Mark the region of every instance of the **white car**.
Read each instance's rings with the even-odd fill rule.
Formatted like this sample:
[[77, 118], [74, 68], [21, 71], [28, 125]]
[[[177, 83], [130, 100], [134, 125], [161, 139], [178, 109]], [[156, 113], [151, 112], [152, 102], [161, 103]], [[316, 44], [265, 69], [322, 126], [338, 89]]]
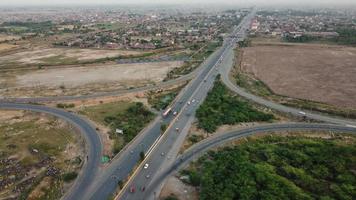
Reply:
[[144, 166], [144, 169], [146, 169], [150, 166], [149, 165], [147, 162]]
[[192, 103], [189, 101], [186, 103], [189, 105]]
[[195, 99], [193, 99], [192, 102], [193, 104], [195, 101]]
[[306, 115], [306, 113], [301, 111], [300, 110], [299, 114], [304, 115]]

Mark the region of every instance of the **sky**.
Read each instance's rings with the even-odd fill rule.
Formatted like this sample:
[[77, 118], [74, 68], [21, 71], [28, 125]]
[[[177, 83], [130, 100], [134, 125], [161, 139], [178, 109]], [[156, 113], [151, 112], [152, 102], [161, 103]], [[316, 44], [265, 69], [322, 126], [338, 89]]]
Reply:
[[307, 5], [326, 5], [330, 4], [337, 5], [356, 5], [356, 0], [0, 0], [0, 5], [16, 5], [20, 6], [31, 5], [59, 5], [68, 4], [75, 5], [73, 4], [85, 5], [100, 4], [98, 5], [113, 4], [190, 4], [192, 3], [197, 4], [220, 3], [242, 5], [288, 5], [286, 4], [294, 5], [298, 5], [302, 4]]

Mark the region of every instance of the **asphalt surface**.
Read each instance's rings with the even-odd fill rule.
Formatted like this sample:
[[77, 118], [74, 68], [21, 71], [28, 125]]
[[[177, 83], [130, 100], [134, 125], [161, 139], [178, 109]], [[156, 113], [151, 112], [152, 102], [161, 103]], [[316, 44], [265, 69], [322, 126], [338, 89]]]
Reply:
[[[197, 109], [202, 101], [203, 101], [214, 84], [215, 79], [219, 72], [223, 59], [228, 51], [237, 40], [235, 37], [226, 37], [224, 41], [223, 45], [207, 63], [204, 73], [201, 74], [193, 80], [192, 84], [185, 88], [184, 96], [185, 98], [183, 106], [174, 108], [179, 114], [172, 122], [166, 133], [164, 135], [148, 157], [143, 161], [134, 175], [129, 181], [126, 188], [123, 189], [123, 192], [116, 198], [121, 200], [126, 199], [132, 199], [136, 200], [143, 199], [147, 199], [147, 193], [143, 191], [150, 183], [153, 178], [162, 171], [171, 165], [174, 161], [194, 119], [196, 109]], [[233, 36], [241, 32], [245, 32], [254, 14], [253, 12], [248, 16], [246, 16], [239, 26], [234, 28]], [[134, 188], [138, 192], [131, 193], [130, 188]], [[148, 164], [148, 168], [143, 168], [144, 164]]]
[[83, 196], [87, 191], [91, 183], [95, 181], [94, 178], [98, 171], [100, 164], [100, 160], [102, 153], [102, 146], [101, 141], [94, 127], [83, 119], [72, 113], [62, 110], [54, 108], [47, 107], [39, 105], [24, 104], [8, 103], [0, 103], [0, 109], [26, 110], [37, 112], [46, 113], [55, 116], [64, 120], [68, 122], [78, 129], [84, 138], [86, 143], [86, 150], [88, 159], [83, 160], [84, 164], [74, 184], [71, 188], [62, 198], [63, 199], [73, 200], [76, 199], [83, 199]]
[[[257, 96], [248, 93], [231, 82], [228, 76], [231, 69], [234, 56], [233, 49], [235, 42], [244, 39], [246, 35], [246, 31], [254, 13], [246, 17], [243, 21], [233, 32], [230, 36], [225, 38], [223, 46], [216, 51], [198, 68], [192, 73], [177, 79], [164, 82], [158, 85], [152, 85], [134, 89], [111, 92], [100, 93], [82, 96], [41, 97], [37, 98], [12, 98], [0, 99], [0, 108], [28, 110], [39, 112], [43, 112], [57, 116], [68, 121], [77, 127], [85, 137], [87, 144], [89, 158], [74, 185], [66, 195], [65, 193], [64, 199], [71, 199], [75, 200], [80, 199], [106, 199], [116, 192], [118, 180], [126, 180], [134, 170], [140, 160], [140, 152], [148, 153], [149, 149], [152, 150], [129, 181], [127, 186], [120, 195], [120, 199], [147, 199], [150, 195], [154, 195], [147, 190], [144, 192], [139, 191], [150, 186], [156, 188], [156, 183], [151, 181], [158, 179], [170, 169], [174, 169], [177, 164], [175, 159], [194, 118], [195, 112], [200, 103], [204, 100], [208, 92], [212, 87], [216, 76], [221, 72], [223, 82], [233, 91], [242, 96], [255, 102], [279, 111], [289, 113], [294, 115], [331, 123], [341, 124], [343, 130], [355, 128], [356, 124], [354, 121], [330, 117], [283, 106], [266, 100]], [[190, 80], [193, 79], [189, 83], [180, 93], [172, 105], [172, 110], [178, 112], [177, 117], [171, 114], [167, 117], [163, 117], [159, 116], [128, 145], [125, 148], [122, 152], [112, 160], [110, 165], [105, 170], [98, 173], [102, 149], [100, 140], [94, 128], [84, 120], [74, 114], [61, 110], [37, 105], [6, 103], [10, 101], [20, 103], [77, 100], [89, 99], [107, 96], [115, 96], [129, 93], [155, 89], [171, 85]], [[162, 124], [171, 124], [162, 137], [160, 129]], [[132, 187], [136, 189], [136, 193], [130, 193], [128, 189]], [[142, 168], [145, 163], [150, 164], [146, 170]], [[284, 129], [278, 125], [273, 125], [279, 130]], [[220, 138], [215, 138], [216, 142], [225, 140]], [[158, 144], [155, 148], [151, 148], [153, 144]], [[181, 163], [186, 159], [183, 155]], [[266, 131], [262, 129], [257, 131]]]
[[[296, 123], [290, 123], [286, 124], [275, 124], [265, 125], [248, 128], [241, 130], [233, 131], [217, 134], [196, 144], [190, 148], [183, 154], [177, 158], [175, 162], [168, 168], [155, 178], [147, 189], [145, 193], [147, 195], [151, 195], [150, 198], [145, 199], [153, 199], [152, 194], [153, 196], [156, 192], [158, 196], [159, 188], [166, 178], [170, 175], [185, 167], [190, 162], [197, 159], [209, 150], [230, 141], [257, 134], [274, 132], [278, 133], [282, 133], [286, 131], [330, 131], [334, 132], [356, 134], [356, 128], [353, 128], [339, 125], [327, 124]], [[142, 193], [140, 190], [136, 192]]]
[[[151, 146], [161, 137], [161, 124], [169, 124], [177, 119], [171, 114], [165, 118], [160, 116], [147, 128], [135, 138], [133, 142], [129, 145], [111, 163], [109, 168], [104, 171], [97, 179], [97, 183], [95, 183], [86, 197], [86, 199], [105, 199], [114, 193], [118, 186], [118, 181], [127, 179], [131, 173], [140, 161], [140, 152], [144, 152], [147, 153]], [[172, 110], [178, 112], [186, 106], [186, 102], [190, 101], [193, 94], [201, 84], [208, 73], [210, 72], [216, 61], [224, 50], [221, 48], [212, 54], [202, 65], [196, 76], [180, 93], [176, 99], [172, 104]], [[178, 127], [185, 125], [185, 123], [181, 123]], [[192, 109], [188, 109], [191, 113]], [[206, 87], [206, 92], [209, 90]]]

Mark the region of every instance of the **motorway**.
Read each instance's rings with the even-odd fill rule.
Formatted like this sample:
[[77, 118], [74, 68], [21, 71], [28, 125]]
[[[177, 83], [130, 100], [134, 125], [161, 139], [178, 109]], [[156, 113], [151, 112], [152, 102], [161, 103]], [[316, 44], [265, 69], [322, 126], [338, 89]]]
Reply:
[[330, 131], [334, 133], [345, 133], [356, 134], [356, 128], [353, 128], [339, 125], [327, 124], [298, 123], [289, 123], [285, 124], [273, 124], [257, 126], [236, 131], [231, 131], [223, 133], [218, 133], [213, 136], [206, 139], [194, 145], [184, 152], [185, 153], [178, 157], [174, 163], [153, 180], [149, 187], [145, 190], [147, 194], [159, 194], [160, 189], [161, 185], [168, 176], [177, 171], [183, 168], [192, 161], [197, 159], [210, 149], [214, 148], [230, 141], [257, 134], [266, 133], [270, 133], [274, 132], [278, 134], [288, 131]]
[[[132, 199], [136, 200], [141, 199], [147, 199], [148, 195], [144, 190], [150, 183], [153, 178], [162, 171], [169, 167], [174, 161], [195, 117], [195, 111], [207, 95], [208, 91], [213, 87], [215, 79], [219, 72], [219, 68], [225, 55], [236, 41], [236, 38], [232, 37], [226, 37], [223, 45], [209, 61], [205, 71], [192, 82], [193, 84], [187, 87], [184, 95], [187, 97], [182, 107], [173, 107], [179, 114], [175, 117], [170, 126], [160, 140], [158, 144], [151, 152], [141, 164], [135, 172], [132, 178], [128, 182], [116, 199]], [[239, 34], [239, 31], [245, 31], [254, 14], [255, 13], [251, 13], [245, 17], [238, 27], [235, 27], [232, 36]], [[148, 168], [143, 168], [144, 164], [148, 164]], [[134, 187], [137, 192], [130, 192]]]
[[[149, 198], [156, 199], [155, 195], [159, 192], [150, 193], [146, 192], [146, 188], [150, 186], [153, 180], [161, 173], [171, 166], [175, 161], [171, 159], [176, 157], [187, 133], [194, 119], [195, 111], [199, 105], [205, 98], [208, 92], [213, 85], [215, 79], [218, 73], [221, 73], [223, 82], [227, 85], [229, 89], [246, 98], [276, 110], [283, 112], [289, 113], [296, 116], [306, 117], [320, 121], [339, 124], [345, 129], [355, 127], [356, 123], [352, 121], [330, 117], [287, 107], [271, 102], [245, 92], [230, 81], [229, 77], [229, 73], [233, 64], [234, 55], [233, 48], [238, 36], [240, 40], [244, 39], [249, 25], [248, 23], [254, 15], [253, 11], [249, 16], [245, 17], [244, 21], [236, 28], [231, 37], [228, 37], [225, 41], [218, 58], [212, 62], [213, 66], [203, 79], [197, 79], [202, 81], [192, 94], [191, 98], [187, 101], [181, 110], [177, 110], [179, 113], [177, 117], [173, 120], [172, 124], [165, 134], [161, 139], [158, 144], [151, 152], [141, 164], [116, 199], [132, 199], [136, 200]], [[193, 104], [193, 98], [196, 102]], [[190, 101], [190, 105], [186, 104]], [[135, 189], [135, 193], [131, 191]], [[194, 88], [190, 88], [192, 91]]]
[[[254, 95], [248, 93], [231, 82], [229, 75], [233, 62], [234, 56], [233, 50], [235, 42], [244, 38], [250, 21], [255, 13], [251, 13], [236, 27], [231, 36], [225, 38], [223, 46], [217, 50], [198, 68], [192, 73], [175, 80], [168, 81], [156, 86], [152, 85], [134, 89], [121, 91], [101, 93], [83, 96], [42, 97], [36, 98], [14, 98], [0, 99], [0, 108], [13, 109], [29, 110], [48, 113], [69, 121], [79, 129], [86, 139], [89, 158], [74, 185], [69, 192], [65, 194], [64, 199], [71, 199], [75, 200], [80, 199], [106, 199], [116, 191], [118, 180], [124, 180], [130, 178], [121, 193], [116, 197], [122, 199], [148, 199], [149, 194], [152, 199], [156, 193], [151, 193], [147, 190], [143, 192], [140, 190], [149, 186], [157, 186], [151, 180], [158, 180], [160, 176], [176, 166], [176, 157], [183, 142], [194, 119], [195, 112], [199, 105], [205, 98], [208, 92], [213, 86], [216, 76], [221, 72], [223, 81], [229, 89], [246, 98], [276, 110], [300, 116], [331, 123], [340, 124], [343, 130], [350, 129], [356, 127], [356, 122], [344, 119], [334, 118], [283, 106], [263, 99]], [[166, 117], [159, 116], [147, 127], [121, 152], [111, 161], [110, 165], [99, 173], [100, 161], [102, 150], [100, 140], [94, 128], [84, 120], [71, 113], [58, 109], [35, 105], [26, 104], [6, 103], [8, 101], [20, 103], [55, 101], [78, 100], [102, 97], [105, 96], [115, 96], [128, 93], [159, 88], [191, 80], [185, 88], [181, 91], [176, 99], [171, 106], [173, 111], [178, 111], [177, 116], [170, 115]], [[135, 171], [135, 168], [140, 160], [140, 152], [146, 152], [146, 158]], [[170, 124], [164, 134], [161, 134], [161, 124]], [[136, 189], [136, 193], [130, 193], [129, 190], [132, 186]], [[219, 140], [226, 141], [223, 138], [215, 138], [217, 143]], [[279, 130], [283, 128], [278, 125], [273, 125]], [[333, 131], [336, 126], [328, 125]], [[148, 164], [147, 169], [143, 169], [144, 164]], [[134, 171], [131, 179], [130, 174]], [[181, 157], [184, 162], [185, 157]], [[294, 125], [289, 127], [293, 129]], [[324, 127], [319, 127], [323, 130]]]
[[[158, 117], [150, 126], [134, 139], [134, 141], [114, 159], [107, 170], [97, 178], [97, 183], [94, 184], [90, 191], [92, 191], [91, 195], [85, 196], [85, 199], [104, 199], [114, 193], [117, 187], [118, 180], [126, 180], [140, 160], [140, 152], [144, 152], [147, 154], [148, 151], [155, 142], [166, 137], [161, 137], [161, 124], [170, 124], [178, 119], [174, 116], [170, 115], [166, 117]], [[219, 59], [224, 49], [220, 48], [209, 57], [202, 65], [196, 76], [180, 93], [171, 106], [173, 111], [180, 111], [186, 108], [186, 102], [190, 101], [193, 94], [201, 84], [206, 76], [212, 69], [217, 60]], [[211, 88], [206, 88], [206, 92]], [[208, 82], [212, 84], [213, 80]], [[186, 124], [181, 121], [182, 125]], [[216, 76], [217, 70], [215, 74]]]
[[47, 107], [39, 105], [22, 104], [10, 103], [0, 103], [0, 109], [25, 110], [36, 112], [46, 113], [55, 116], [64, 120], [68, 122], [78, 129], [85, 140], [86, 146], [86, 151], [88, 158], [84, 160], [84, 164], [79, 175], [74, 184], [70, 189], [63, 197], [62, 199], [81, 199], [82, 194], [86, 192], [92, 182], [94, 182], [94, 178], [98, 171], [100, 164], [100, 160], [102, 153], [102, 146], [101, 141], [94, 127], [86, 121], [80, 117], [69, 112], [59, 109]]

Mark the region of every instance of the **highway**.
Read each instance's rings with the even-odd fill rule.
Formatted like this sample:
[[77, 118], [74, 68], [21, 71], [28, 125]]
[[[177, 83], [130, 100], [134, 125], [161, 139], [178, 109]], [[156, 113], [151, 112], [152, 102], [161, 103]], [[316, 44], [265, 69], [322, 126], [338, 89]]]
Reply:
[[[138, 168], [131, 179], [130, 179], [116, 199], [132, 199], [136, 200], [141, 199], [147, 199], [147, 195], [144, 191], [154, 177], [163, 170], [170, 166], [174, 161], [193, 121], [195, 117], [195, 111], [204, 100], [208, 92], [213, 86], [215, 79], [219, 72], [219, 68], [224, 57], [228, 50], [236, 41], [236, 37], [226, 37], [224, 41], [223, 45], [209, 61], [203, 73], [191, 82], [192, 85], [187, 86], [184, 94], [185, 100], [180, 102], [184, 102], [181, 107], [174, 106], [174, 110], [178, 111], [178, 115], [172, 121], [171, 125], [155, 147]], [[244, 32], [255, 13], [251, 13], [245, 17], [238, 27], [235, 27], [232, 35], [237, 35], [240, 30]], [[132, 189], [138, 192], [131, 192]], [[147, 163], [148, 167], [144, 167]]]
[[22, 110], [26, 110], [36, 112], [46, 113], [62, 119], [68, 122], [78, 129], [85, 140], [86, 146], [86, 151], [88, 158], [84, 160], [84, 164], [74, 184], [66, 194], [61, 198], [71, 200], [78, 199], [82, 199], [83, 195], [88, 189], [91, 183], [95, 180], [94, 178], [98, 171], [100, 164], [100, 160], [102, 153], [102, 146], [101, 141], [94, 127], [89, 123], [80, 117], [69, 112], [59, 109], [47, 107], [39, 105], [24, 104], [8, 103], [0, 103], [0, 109]]
[[[108, 169], [97, 177], [97, 182], [92, 185], [91, 192], [86, 196], [86, 199], [104, 199], [114, 193], [117, 187], [118, 180], [124, 180], [128, 178], [131, 173], [140, 161], [140, 151], [147, 153], [148, 151], [155, 142], [162, 138], [160, 129], [162, 124], [170, 124], [177, 119], [176, 117], [171, 114], [169, 116], [165, 117], [158, 116], [153, 123], [135, 138], [133, 142], [129, 145], [113, 160]], [[191, 101], [192, 95], [201, 84], [206, 76], [211, 70], [216, 62], [220, 57], [223, 51], [223, 48], [221, 48], [214, 53], [198, 68], [200, 69], [193, 80], [183, 89], [172, 104], [171, 106], [173, 111], [180, 111], [186, 108], [186, 102]], [[206, 88], [206, 92], [211, 88]], [[215, 74], [217, 74], [217, 70]]]
[[145, 195], [151, 195], [150, 198], [145, 199], [152, 199], [154, 194], [159, 194], [160, 189], [166, 178], [173, 173], [183, 168], [192, 161], [197, 159], [209, 150], [230, 141], [257, 134], [266, 133], [270, 133], [274, 132], [280, 134], [286, 131], [330, 131], [332, 132], [356, 134], [356, 128], [353, 128], [339, 125], [327, 124], [298, 123], [289, 123], [285, 124], [273, 124], [257, 126], [240, 130], [226, 132], [222, 133], [218, 133], [213, 136], [206, 139], [194, 145], [187, 150], [186, 150], [184, 154], [180, 155], [172, 165], [168, 168], [162, 172], [152, 181], [150, 185], [146, 190]]
[[[217, 50], [198, 68], [193, 72], [177, 79], [164, 82], [158, 85], [153, 85], [127, 90], [99, 93], [81, 96], [69, 96], [26, 98], [6, 98], [0, 99], [0, 108], [28, 110], [47, 113], [66, 120], [78, 128], [86, 139], [89, 159], [85, 164], [73, 187], [65, 194], [64, 199], [106, 199], [116, 191], [119, 180], [124, 181], [130, 178], [122, 191], [115, 199], [146, 199], [150, 194], [152, 199], [155, 194], [147, 190], [148, 186], [157, 188], [168, 172], [190, 161], [189, 154], [185, 154], [176, 161], [179, 150], [195, 117], [195, 111], [205, 98], [208, 92], [213, 86], [216, 76], [220, 73], [223, 81], [229, 89], [252, 101], [279, 111], [316, 120], [341, 125], [311, 124], [274, 125], [252, 128], [231, 133], [231, 135], [237, 134], [236, 138], [245, 136], [243, 131], [254, 133], [276, 130], [297, 129], [333, 130], [354, 131], [355, 122], [347, 119], [340, 119], [287, 107], [264, 99], [246, 92], [234, 84], [229, 78], [229, 73], [233, 64], [234, 54], [233, 49], [236, 41], [244, 39], [250, 21], [256, 13], [252, 12], [236, 27], [230, 36], [226, 37], [222, 47]], [[102, 150], [100, 139], [92, 126], [81, 118], [71, 113], [58, 109], [35, 105], [19, 103], [78, 100], [121, 95], [129, 93], [157, 89], [183, 82], [191, 80], [178, 96], [171, 106], [173, 111], [177, 112], [176, 117], [171, 114], [166, 117], [159, 116], [147, 127], [111, 161], [110, 165], [99, 173], [100, 161]], [[200, 143], [192, 149], [191, 159], [204, 150], [228, 140], [222, 136], [212, 138], [210, 144]], [[140, 160], [140, 152], [146, 152], [146, 159], [135, 169]], [[162, 124], [170, 124], [162, 136], [160, 128]], [[131, 193], [130, 188], [135, 188], [135, 192]], [[147, 169], [143, 168], [144, 164], [148, 164]], [[130, 179], [131, 172], [134, 173]]]

